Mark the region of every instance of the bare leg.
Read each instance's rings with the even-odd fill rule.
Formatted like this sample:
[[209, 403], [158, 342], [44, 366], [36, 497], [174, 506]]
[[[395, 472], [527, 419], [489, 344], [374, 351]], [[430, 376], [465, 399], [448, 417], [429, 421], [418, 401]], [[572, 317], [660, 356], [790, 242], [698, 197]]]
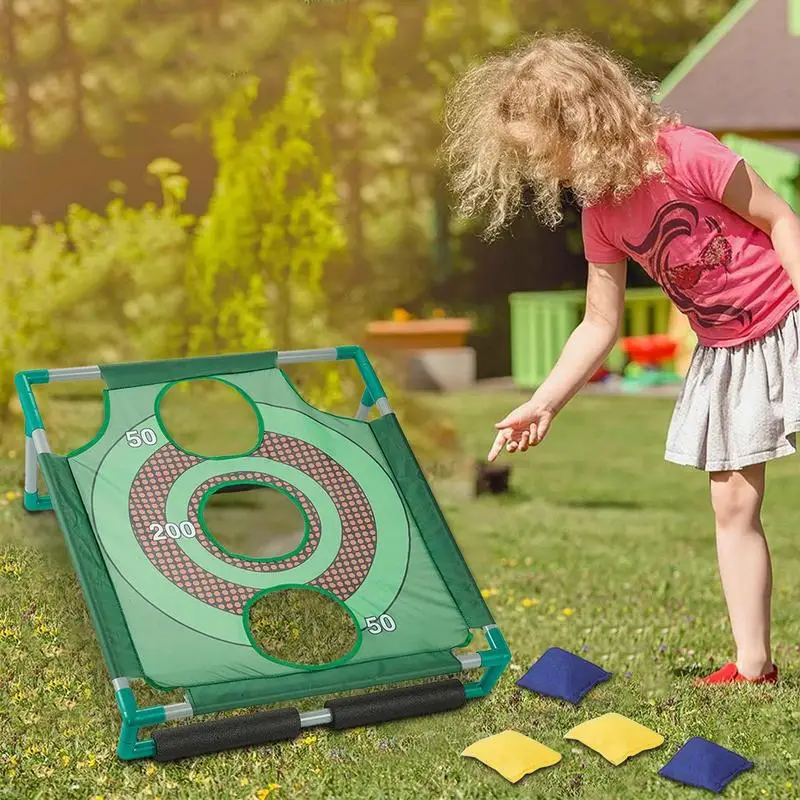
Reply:
[[722, 584], [737, 650], [736, 666], [743, 677], [756, 678], [772, 670], [770, 635], [772, 573], [770, 556], [760, 517], [765, 488], [765, 464], [759, 464], [740, 471], [712, 473], [710, 477], [711, 500], [715, 516], [718, 561]]

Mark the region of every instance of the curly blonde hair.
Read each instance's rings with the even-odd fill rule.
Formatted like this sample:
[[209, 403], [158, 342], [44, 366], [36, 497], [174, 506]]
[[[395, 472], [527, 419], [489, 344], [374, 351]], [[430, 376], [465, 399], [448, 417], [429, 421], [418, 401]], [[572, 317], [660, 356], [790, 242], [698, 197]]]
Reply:
[[504, 56], [494, 56], [465, 74], [453, 87], [445, 104], [445, 123], [448, 132], [443, 149], [451, 175], [451, 187], [458, 200], [457, 210], [465, 216], [488, 211], [486, 238], [492, 238], [519, 212], [526, 187], [532, 190], [533, 208], [542, 223], [555, 228], [562, 219], [561, 190], [568, 186], [579, 204], [590, 205], [605, 196], [622, 199], [649, 178], [663, 172], [663, 157], [657, 145], [657, 133], [661, 127], [678, 122], [677, 116], [667, 113], [652, 99], [658, 84], [639, 77], [620, 59], [577, 33], [540, 34]]

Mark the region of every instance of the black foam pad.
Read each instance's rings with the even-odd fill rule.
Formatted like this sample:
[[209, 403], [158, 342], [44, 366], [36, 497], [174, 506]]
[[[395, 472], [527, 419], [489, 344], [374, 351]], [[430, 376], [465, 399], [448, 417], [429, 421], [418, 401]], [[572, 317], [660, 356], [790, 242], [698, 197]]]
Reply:
[[369, 725], [401, 719], [438, 713], [459, 709], [467, 703], [464, 686], [460, 681], [454, 679], [429, 684], [338, 699], [327, 701], [326, 706], [331, 712], [333, 717], [331, 727], [338, 730]]
[[169, 761], [233, 749], [254, 746], [270, 742], [293, 739], [299, 735], [301, 728], [299, 711], [293, 707], [274, 711], [268, 711], [191, 724], [185, 724], [152, 732], [156, 747], [155, 761]]

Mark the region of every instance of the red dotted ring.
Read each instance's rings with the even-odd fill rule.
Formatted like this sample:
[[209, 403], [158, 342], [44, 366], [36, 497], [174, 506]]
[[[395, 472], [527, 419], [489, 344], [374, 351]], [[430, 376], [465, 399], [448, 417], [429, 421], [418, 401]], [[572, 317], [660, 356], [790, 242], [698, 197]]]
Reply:
[[[311, 556], [319, 544], [321, 523], [315, 508], [305, 494], [284, 481], [266, 472], [236, 471], [210, 478], [198, 487], [189, 501], [187, 517], [195, 526], [199, 543], [219, 559], [242, 569], [257, 572], [277, 572], [298, 566]], [[302, 507], [309, 519], [309, 536], [302, 551], [281, 559], [266, 561], [253, 561], [226, 553], [202, 531], [198, 522], [198, 509], [201, 498], [218, 484], [231, 481], [266, 480], [288, 492]], [[174, 483], [187, 470], [205, 461], [167, 444], [154, 453], [142, 466], [133, 481], [129, 498], [130, 520], [136, 539], [153, 566], [175, 585], [206, 604], [240, 615], [247, 602], [260, 591], [219, 577], [196, 564], [173, 539], [155, 541], [150, 527], [154, 522], [165, 526], [167, 498]], [[268, 459], [292, 466], [316, 481], [328, 494], [340, 517], [342, 532], [341, 546], [329, 567], [309, 584], [328, 590], [342, 602], [355, 593], [365, 580], [374, 559], [377, 534], [374, 516], [365, 494], [349, 472], [324, 452], [308, 442], [289, 436], [268, 432], [252, 457]]]

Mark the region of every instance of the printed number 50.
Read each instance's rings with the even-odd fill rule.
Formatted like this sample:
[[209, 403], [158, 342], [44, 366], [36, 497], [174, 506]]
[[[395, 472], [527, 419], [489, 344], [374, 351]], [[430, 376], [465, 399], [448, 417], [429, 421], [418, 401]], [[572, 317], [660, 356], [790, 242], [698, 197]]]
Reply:
[[385, 632], [391, 632], [396, 630], [396, 622], [389, 614], [384, 614], [379, 617], [367, 617], [365, 620], [368, 632], [375, 635]]
[[140, 431], [132, 430], [126, 432], [126, 437], [128, 444], [132, 447], [137, 448], [144, 444], [153, 446], [157, 441], [157, 437], [154, 431], [149, 428], [142, 428]]

